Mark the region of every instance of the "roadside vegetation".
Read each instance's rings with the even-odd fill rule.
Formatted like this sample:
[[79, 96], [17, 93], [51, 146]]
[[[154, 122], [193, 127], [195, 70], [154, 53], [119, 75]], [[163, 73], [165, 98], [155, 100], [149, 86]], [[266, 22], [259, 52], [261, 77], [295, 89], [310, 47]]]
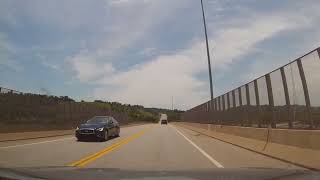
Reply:
[[184, 111], [176, 110], [178, 109], [173, 110], [157, 108], [147, 108], [143, 106], [139, 105], [122, 104], [117, 102], [107, 102], [99, 100], [95, 100], [94, 102], [96, 103], [100, 106], [104, 106], [109, 109], [113, 112], [122, 113], [127, 113], [129, 120], [133, 122], [137, 122], [141, 121], [148, 122], [158, 122], [161, 113], [167, 114], [169, 120], [176, 121], [180, 120], [180, 114]]
[[0, 93], [0, 132], [10, 132], [29, 131], [40, 130], [63, 129], [68, 129], [76, 127], [80, 123], [82, 123], [92, 117], [98, 115], [110, 115], [115, 117], [122, 125], [130, 123], [149, 122], [156, 123], [159, 119], [159, 113], [167, 113], [169, 120], [179, 120], [181, 111], [153, 108], [146, 108], [140, 105], [123, 104], [116, 102], [109, 102], [98, 100], [91, 102], [82, 101], [78, 102], [66, 96], [60, 96], [62, 97], [22, 93]]

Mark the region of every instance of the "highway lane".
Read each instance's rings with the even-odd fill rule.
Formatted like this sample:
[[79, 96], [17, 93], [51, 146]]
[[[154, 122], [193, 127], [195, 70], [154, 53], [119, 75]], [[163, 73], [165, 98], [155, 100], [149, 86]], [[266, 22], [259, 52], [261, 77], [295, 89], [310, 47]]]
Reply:
[[133, 170], [132, 169], [141, 171], [143, 170], [147, 171], [154, 170], [164, 171], [165, 170], [185, 170], [208, 169], [216, 167], [210, 163], [207, 159], [192, 146], [180, 135], [173, 129], [169, 126], [163, 125], [154, 125], [155, 127], [147, 134], [136, 140], [130, 145], [124, 146], [111, 154], [99, 159], [95, 162], [87, 166], [91, 168], [98, 168], [100, 167]]
[[228, 143], [223, 142], [213, 138], [206, 136], [194, 131], [180, 127], [176, 128], [181, 131], [184, 135], [206, 152], [217, 161], [222, 163], [225, 168], [273, 168], [278, 169], [276, 168], [285, 169], [303, 169], [299, 167], [292, 164], [288, 163], [275, 159], [250, 151]]
[[108, 141], [104, 142], [78, 142], [75, 137], [71, 136], [58, 137], [54, 138], [45, 138], [12, 142], [0, 142], [0, 167], [40, 167], [61, 166], [65, 166], [69, 163], [80, 159], [85, 156], [92, 154], [104, 148], [122, 140], [130, 136], [135, 133], [144, 129], [150, 125], [144, 125], [142, 126], [138, 126], [126, 127], [121, 129], [120, 137], [112, 139]]
[[[121, 137], [112, 139], [106, 142], [77, 142], [75, 138], [71, 136], [12, 142], [0, 143], [0, 167], [56, 167], [69, 166], [78, 161], [89, 157], [90, 161], [83, 166], [83, 168], [109, 168], [126, 170], [161, 171], [166, 170], [170, 171], [185, 170], [206, 170], [216, 168], [270, 168], [293, 169], [300, 169], [299, 167], [277, 160], [207, 137], [183, 128], [156, 124], [150, 124], [121, 128]], [[91, 156], [99, 151], [101, 153], [93, 158]]]

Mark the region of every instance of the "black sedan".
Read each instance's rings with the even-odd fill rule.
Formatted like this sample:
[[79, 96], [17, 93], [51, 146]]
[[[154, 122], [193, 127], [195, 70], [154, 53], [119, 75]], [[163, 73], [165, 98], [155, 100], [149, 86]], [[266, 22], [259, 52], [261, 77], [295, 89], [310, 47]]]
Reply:
[[95, 116], [85, 123], [76, 128], [75, 135], [79, 142], [80, 141], [84, 139], [94, 138], [105, 141], [109, 139], [111, 137], [115, 137], [120, 135], [120, 128], [119, 124], [113, 117], [109, 116]]

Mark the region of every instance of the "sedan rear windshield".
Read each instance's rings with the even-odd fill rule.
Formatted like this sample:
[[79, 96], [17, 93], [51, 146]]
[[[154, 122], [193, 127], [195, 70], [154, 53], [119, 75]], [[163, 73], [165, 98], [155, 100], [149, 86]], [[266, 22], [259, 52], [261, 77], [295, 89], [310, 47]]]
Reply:
[[108, 117], [95, 117], [87, 121], [88, 124], [105, 123], [107, 123], [110, 118]]

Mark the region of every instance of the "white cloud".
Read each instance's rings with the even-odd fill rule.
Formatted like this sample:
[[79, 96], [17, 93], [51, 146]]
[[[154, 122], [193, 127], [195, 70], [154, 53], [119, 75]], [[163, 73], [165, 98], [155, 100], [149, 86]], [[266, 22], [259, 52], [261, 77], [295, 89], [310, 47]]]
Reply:
[[[189, 48], [169, 56], [160, 56], [151, 60], [147, 63], [136, 66], [126, 72], [119, 72], [105, 77], [96, 82], [105, 86], [105, 88], [97, 88], [94, 93], [94, 97], [115, 101], [119, 101], [136, 104], [142, 104], [148, 106], [170, 107], [170, 97], [174, 96], [179, 108], [186, 109], [205, 101], [209, 96], [209, 85], [207, 80], [202, 81], [196, 78], [197, 74], [207, 71], [205, 47], [203, 42], [197, 42]], [[253, 18], [249, 18], [245, 21], [242, 20], [241, 26], [227, 26], [220, 29], [210, 41], [213, 51], [213, 62], [215, 68], [227, 68], [227, 65], [255, 51], [257, 45], [265, 40], [273, 37], [279, 33], [306, 27], [310, 25], [310, 21], [302, 21], [298, 18], [288, 18], [281, 15], [270, 16], [257, 16]]]
[[71, 57], [68, 58], [67, 61], [71, 66], [73, 71], [75, 72], [77, 79], [81, 81], [82, 82], [90, 82], [93, 80], [95, 80], [101, 76], [107, 76], [113, 73], [115, 70], [111, 63], [98, 64], [94, 57], [92, 57], [84, 54], [82, 55], [78, 55]]
[[15, 71], [20, 71], [22, 70], [22, 66], [15, 60], [13, 56], [17, 53], [18, 49], [11, 44], [8, 40], [5, 34], [4, 34], [0, 32], [0, 69], [6, 69], [8, 68]]
[[[171, 3], [173, 8], [165, 8], [169, 1], [134, 1], [118, 0], [116, 1], [107, 1], [107, 3], [115, 4], [123, 4], [130, 3], [130, 6], [118, 6], [114, 7], [106, 6], [106, 11], [111, 11], [114, 13], [114, 17], [111, 22], [107, 22], [105, 27], [106, 33], [99, 38], [95, 49], [90, 50], [80, 51], [71, 56], [66, 59], [67, 63], [71, 66], [74, 71], [77, 78], [82, 82], [86, 82], [94, 80], [100, 77], [104, 72], [108, 75], [114, 71], [114, 69], [111, 63], [116, 60], [118, 55], [123, 53], [130, 47], [146, 38], [148, 38], [153, 29], [175, 13], [178, 7], [184, 6], [182, 1]], [[145, 49], [144, 53], [152, 53], [153, 49]], [[139, 7], [139, 11], [135, 10]]]
[[[95, 50], [86, 50], [85, 54], [81, 51], [76, 53], [71, 57], [69, 57], [65, 60], [71, 65], [75, 72], [78, 79], [84, 82], [97, 78], [100, 72], [91, 72], [96, 70], [107, 64], [106, 66], [111, 66], [110, 63], [116, 60], [119, 54], [123, 54], [126, 50], [144, 39], [150, 38], [151, 32], [159, 25], [176, 14], [179, 8], [185, 7], [188, 3], [183, 3], [183, 1], [177, 1], [173, 2], [169, 1], [148, 1], [144, 0], [138, 1], [114, 0], [116, 1], [107, 1], [107, 3], [130, 3], [130, 6], [122, 7], [124, 6], [111, 7], [107, 6], [105, 11], [112, 11], [114, 15], [113, 21], [105, 23], [107, 24], [104, 28], [107, 32], [99, 39]], [[142, 53], [149, 54], [153, 52], [154, 48], [146, 48]], [[172, 5], [171, 8], [166, 8], [169, 2]], [[135, 10], [139, 7], [139, 11]], [[111, 72], [112, 68], [110, 68]]]
[[288, 14], [276, 14], [278, 15], [271, 16], [265, 15], [251, 18], [247, 18], [245, 21], [241, 20], [241, 26], [230, 27], [226, 27], [219, 30], [216, 37], [210, 40], [210, 44], [213, 45], [213, 56], [215, 65], [219, 66], [223, 66], [227, 65], [235, 60], [239, 60], [242, 57], [256, 50], [256, 45], [261, 42], [276, 35], [281, 32], [296, 29], [304, 28], [310, 25], [310, 21], [300, 21], [299, 16], [294, 16], [298, 18], [287, 18]]
[[109, 0], [105, 1], [110, 5], [115, 6], [123, 5], [127, 5], [129, 3], [138, 3], [136, 2], [141, 3], [149, 3], [157, 1], [158, 0]]
[[128, 0], [108, 0], [107, 3], [109, 3], [111, 5], [117, 5], [125, 3], [128, 3], [130, 1]]
[[57, 64], [55, 64], [49, 61], [47, 57], [45, 55], [38, 53], [35, 55], [38, 59], [39, 58], [41, 64], [45, 67], [47, 67], [56, 71], [61, 71], [61, 67]]
[[12, 3], [11, 5], [9, 1], [2, 1], [0, 7], [0, 23], [1, 21], [7, 23], [11, 25], [13, 25], [17, 24], [17, 20], [14, 14], [16, 10], [17, 9], [13, 8]]
[[[209, 98], [209, 84], [207, 79], [198, 79], [199, 75], [207, 74], [207, 64], [205, 46], [202, 39], [203, 35], [201, 30], [201, 40], [197, 37], [190, 37], [190, 46], [171, 55], [161, 55], [131, 67], [125, 72], [115, 68], [118, 55], [126, 54], [129, 48], [143, 44], [146, 39], [150, 40], [155, 36], [154, 31], [167, 22], [179, 24], [179, 19], [175, 19], [179, 8], [187, 12], [192, 8], [187, 7], [195, 1], [147, 0], [134, 1], [128, 0], [110, 0], [105, 2], [104, 13], [96, 13], [94, 7], [84, 0], [74, 8], [74, 2], [67, 3], [62, 7], [60, 3], [53, 2], [46, 5], [39, 3], [31, 4], [27, 2], [27, 7], [20, 15], [29, 14], [29, 20], [64, 29], [68, 32], [77, 31], [86, 28], [90, 33], [92, 29], [102, 29], [94, 40], [94, 45], [85, 43], [81, 48], [91, 50], [79, 51], [66, 57], [66, 67], [60, 67], [53, 63], [44, 61], [42, 65], [55, 69], [62, 68], [71, 69], [75, 78], [84, 83], [99, 85], [99, 88], [94, 89], [93, 94], [96, 98], [150, 106], [170, 107], [171, 101], [171, 96], [175, 96], [175, 103], [178, 108], [186, 109], [203, 102]], [[237, 14], [232, 20], [215, 18], [214, 20], [221, 20], [221, 22], [210, 22], [210, 16], [208, 20], [213, 69], [226, 69], [236, 61], [240, 61], [242, 57], [258, 50], [257, 45], [267, 39], [273, 38], [280, 33], [314, 25], [313, 18], [318, 17], [311, 13], [318, 11], [313, 8], [307, 8], [302, 11], [290, 12], [270, 12], [270, 14]], [[226, 9], [219, 1], [214, 1], [215, 11], [222, 15]], [[146, 56], [154, 53], [155, 48], [147, 48], [138, 53]], [[0, 58], [2, 64], [9, 64], [15, 61], [4, 62], [4, 58]], [[6, 19], [14, 19], [17, 18], [8, 14]], [[217, 76], [223, 79], [223, 72]], [[201, 22], [201, 14], [199, 14], [199, 22]], [[193, 20], [190, 27], [194, 24]]]
[[42, 61], [42, 63], [41, 61], [42, 65], [51, 69], [58, 71], [62, 70], [61, 69], [59, 65], [50, 63], [46, 61]]
[[195, 62], [192, 58], [187, 56], [183, 53], [179, 55], [169, 56], [161, 56], [145, 64], [136, 66], [129, 71], [116, 74], [112, 76], [106, 76], [98, 82], [106, 87], [104, 88], [98, 88], [94, 93], [94, 97], [101, 98], [113, 101], [118, 101], [135, 104], [142, 104], [146, 106], [168, 107], [171, 102], [171, 96], [174, 96], [175, 101], [179, 108], [185, 108], [189, 107], [190, 102], [200, 102], [204, 100], [206, 96], [203, 91], [206, 87], [205, 83], [197, 80], [194, 76], [196, 74], [203, 68], [198, 66], [200, 63]]
[[148, 56], [153, 55], [155, 53], [156, 49], [157, 48], [148, 47], [150, 48], [146, 48], [138, 52], [139, 55]]
[[[145, 39], [152, 38], [153, 34], [151, 33], [160, 25], [161, 25], [169, 19], [175, 16], [175, 14], [179, 12], [179, 8], [180, 9], [187, 6], [191, 2], [182, 1], [160, 0], [138, 0], [134, 1], [122, 0], [109, 1], [109, 2], [119, 4], [125, 4], [129, 6], [121, 6], [111, 7], [107, 6], [106, 11], [112, 11], [114, 14], [114, 19], [106, 25], [105, 29], [107, 29], [108, 33], [101, 41], [98, 48], [96, 52], [91, 53], [104, 57], [103, 56], [109, 57], [109, 59], [115, 59], [117, 55], [121, 54], [138, 42], [141, 42]], [[167, 8], [168, 4], [170, 4], [170, 8]]]

